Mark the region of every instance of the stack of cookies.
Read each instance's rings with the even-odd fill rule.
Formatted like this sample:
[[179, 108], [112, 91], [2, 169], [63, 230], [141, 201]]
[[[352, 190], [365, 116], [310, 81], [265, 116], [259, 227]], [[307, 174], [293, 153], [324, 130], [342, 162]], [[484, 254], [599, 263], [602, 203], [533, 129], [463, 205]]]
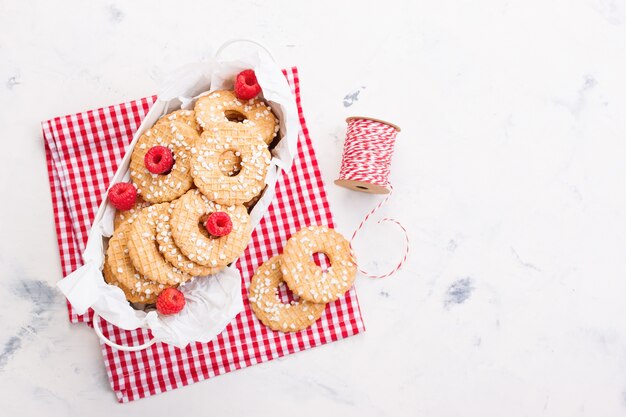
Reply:
[[[248, 296], [252, 309], [262, 323], [273, 330], [285, 332], [293, 332], [302, 330], [310, 326], [321, 317], [327, 304], [340, 298], [351, 288], [356, 276], [357, 267], [348, 241], [335, 230], [324, 226], [309, 226], [292, 235], [285, 245], [283, 253], [268, 260], [257, 269], [251, 281]], [[288, 303], [282, 303], [278, 291], [283, 282], [298, 298]], [[326, 255], [331, 265], [327, 268], [323, 268], [315, 263], [313, 256], [319, 253]]]
[[153, 303], [164, 289], [177, 286], [195, 277], [204, 277], [217, 273], [240, 256], [248, 245], [251, 233], [249, 211], [262, 194], [271, 156], [269, 147], [276, 138], [279, 129], [278, 121], [265, 101], [256, 98], [242, 99], [232, 91], [214, 91], [198, 99], [193, 110], [178, 110], [162, 117], [138, 139], [131, 155], [130, 174], [132, 184], [122, 183], [114, 185], [109, 192], [109, 200], [117, 209], [114, 234], [109, 241], [103, 273], [107, 282], [122, 289], [130, 303]]

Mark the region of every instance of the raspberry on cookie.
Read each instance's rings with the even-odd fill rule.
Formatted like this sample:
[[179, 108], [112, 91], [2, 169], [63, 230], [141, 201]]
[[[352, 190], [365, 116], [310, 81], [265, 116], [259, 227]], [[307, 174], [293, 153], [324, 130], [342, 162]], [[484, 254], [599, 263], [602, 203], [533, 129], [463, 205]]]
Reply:
[[134, 186], [130, 183], [115, 183], [110, 189], [108, 193], [109, 199], [111, 203], [116, 209], [125, 211], [131, 209], [134, 205], [137, 198], [137, 191]]
[[166, 174], [170, 172], [172, 167], [174, 164], [174, 158], [172, 152], [169, 148], [162, 146], [154, 146], [148, 150], [144, 158], [144, 164], [149, 171], [154, 174]]
[[220, 237], [228, 235], [232, 230], [232, 222], [229, 215], [224, 212], [214, 212], [208, 216], [206, 223], [207, 230], [211, 236]]
[[180, 251], [178, 247], [173, 241], [170, 220], [171, 214], [178, 200], [171, 202], [168, 209], [168, 216], [159, 217], [157, 221], [156, 238], [159, 250], [166, 260], [180, 270], [194, 277], [199, 276], [207, 276], [212, 275], [220, 271], [223, 267], [204, 266], [192, 261]]
[[[178, 121], [167, 121], [156, 125], [144, 133], [138, 140], [133, 150], [131, 157], [130, 169], [131, 179], [136, 186], [139, 194], [144, 200], [153, 203], [157, 203], [170, 201], [185, 193], [191, 187], [193, 183], [190, 171], [190, 157], [194, 150], [194, 146], [199, 137], [197, 131], [188, 125]], [[152, 173], [151, 169], [158, 171], [156, 165], [168, 160], [168, 155], [162, 148], [169, 149], [173, 162], [169, 170], [162, 173]], [[160, 160], [150, 159], [149, 152], [154, 152], [156, 157], [160, 155]], [[155, 166], [150, 166], [153, 161]], [[153, 151], [156, 146], [157, 152]]]
[[[184, 255], [194, 262], [200, 265], [216, 267], [224, 267], [239, 257], [248, 244], [251, 234], [250, 218], [245, 207], [241, 205], [224, 206], [211, 201], [196, 189], [188, 192], [177, 201], [170, 217], [170, 226], [174, 242]], [[205, 220], [213, 213], [221, 211], [227, 213], [232, 223], [232, 230], [228, 235], [220, 237], [210, 236], [205, 227]]]

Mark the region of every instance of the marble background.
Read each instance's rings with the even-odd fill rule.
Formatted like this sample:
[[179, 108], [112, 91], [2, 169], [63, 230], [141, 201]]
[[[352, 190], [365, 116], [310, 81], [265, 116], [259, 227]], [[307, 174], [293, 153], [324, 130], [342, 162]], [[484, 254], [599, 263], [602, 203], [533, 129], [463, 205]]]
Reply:
[[[103, 0], [85, 1], [1, 0], [0, 9], [0, 193], [5, 199], [0, 210], [0, 407], [3, 415], [93, 416], [124, 415], [259, 415], [590, 416], [626, 416], [626, 0], [334, 1], [137, 1]], [[346, 115], [365, 114], [389, 119], [402, 127], [392, 170], [397, 193], [383, 213], [400, 219], [411, 233], [411, 258], [400, 274], [385, 280], [358, 279], [357, 285], [367, 332], [353, 338], [126, 405], [118, 405], [108, 384], [95, 335], [85, 326], [69, 326], [63, 299], [53, 286], [61, 277], [39, 121], [47, 118], [154, 94], [160, 76], [179, 65], [207, 58], [226, 39], [248, 36], [269, 46], [281, 64], [300, 66], [304, 110], [327, 184], [337, 176]], [[358, 254], [368, 268], [383, 270], [397, 259], [401, 241], [395, 230], [372, 225], [358, 243]], [[379, 197], [358, 194], [330, 185], [328, 191], [339, 230], [348, 234]]]

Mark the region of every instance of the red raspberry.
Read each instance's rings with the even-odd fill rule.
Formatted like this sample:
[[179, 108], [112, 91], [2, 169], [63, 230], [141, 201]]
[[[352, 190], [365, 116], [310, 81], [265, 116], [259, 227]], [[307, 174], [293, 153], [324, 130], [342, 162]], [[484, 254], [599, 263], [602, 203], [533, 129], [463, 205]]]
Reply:
[[144, 159], [144, 163], [146, 167], [151, 173], [158, 174], [165, 174], [170, 172], [172, 167], [174, 163], [173, 155], [170, 149], [164, 146], [155, 146], [147, 151]]
[[137, 191], [134, 186], [130, 183], [115, 183], [110, 189], [108, 194], [109, 200], [114, 207], [120, 210], [130, 210], [134, 206], [137, 196]]
[[157, 310], [160, 314], [167, 315], [174, 314], [179, 312], [185, 307], [186, 301], [182, 292], [175, 288], [167, 288], [160, 293], [157, 299], [156, 306]]
[[229, 215], [224, 212], [215, 212], [210, 214], [207, 220], [206, 225], [206, 229], [212, 236], [219, 237], [228, 235], [232, 230], [232, 222]]
[[247, 100], [255, 98], [261, 91], [261, 87], [258, 83], [255, 73], [252, 69], [248, 69], [239, 73], [236, 78], [235, 87], [235, 93], [238, 99]]

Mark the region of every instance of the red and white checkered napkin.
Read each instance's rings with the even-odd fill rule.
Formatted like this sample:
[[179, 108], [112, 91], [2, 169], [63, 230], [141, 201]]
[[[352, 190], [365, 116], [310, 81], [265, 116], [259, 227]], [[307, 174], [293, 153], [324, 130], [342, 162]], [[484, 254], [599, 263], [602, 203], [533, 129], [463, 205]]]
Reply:
[[[224, 373], [354, 335], [364, 330], [355, 289], [351, 289], [342, 299], [328, 305], [322, 318], [307, 330], [288, 334], [270, 331], [256, 319], [248, 303], [246, 291], [254, 271], [262, 262], [281, 252], [284, 244], [291, 235], [304, 226], [320, 224], [332, 226], [333, 222], [324, 187], [301, 107], [298, 72], [295, 67], [284, 71], [297, 102], [301, 127], [298, 149], [291, 171], [280, 178], [276, 185], [276, 196], [268, 211], [253, 233], [251, 242], [237, 264], [244, 281], [242, 289], [245, 309], [213, 342], [191, 344], [182, 350], [160, 342], [141, 352], [123, 352], [101, 344], [109, 379], [119, 401], [127, 402], [180, 387]], [[134, 133], [157, 97], [153, 96], [127, 103], [50, 120], [42, 123], [61, 262], [64, 276], [82, 265], [81, 255], [87, 240], [89, 229], [101, 200]], [[124, 331], [102, 320], [104, 335], [117, 343], [127, 345], [143, 344], [151, 337], [146, 330]], [[88, 322], [91, 317], [77, 315], [68, 304], [71, 322]]]

